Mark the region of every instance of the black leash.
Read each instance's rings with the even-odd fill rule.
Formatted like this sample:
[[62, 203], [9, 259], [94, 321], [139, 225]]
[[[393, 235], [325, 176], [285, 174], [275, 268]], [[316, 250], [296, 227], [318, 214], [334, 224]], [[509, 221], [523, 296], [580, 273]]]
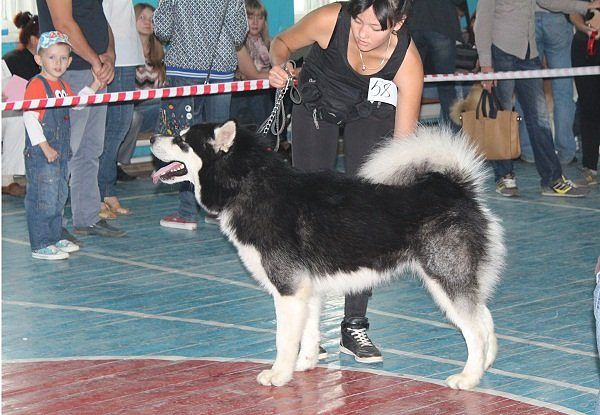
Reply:
[[[285, 96], [288, 90], [290, 91], [290, 98], [294, 104], [300, 104], [302, 100], [299, 90], [294, 84], [293, 76], [292, 75], [287, 68], [287, 63], [283, 67], [288, 76], [285, 86], [277, 89], [275, 98], [274, 107], [270, 115], [261, 125], [256, 132], [266, 136], [269, 132], [277, 137], [276, 144], [273, 151], [278, 152], [280, 141], [280, 135], [286, 127], [286, 120], [287, 116], [283, 102]], [[295, 69], [295, 62], [289, 61], [292, 65]]]

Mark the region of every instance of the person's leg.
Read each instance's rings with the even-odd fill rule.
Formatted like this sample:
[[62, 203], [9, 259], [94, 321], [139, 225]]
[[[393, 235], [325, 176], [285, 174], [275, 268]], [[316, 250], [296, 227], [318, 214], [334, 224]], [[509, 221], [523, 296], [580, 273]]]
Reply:
[[[202, 120], [198, 115], [202, 109], [196, 103], [198, 100], [191, 97], [178, 97], [180, 98], [165, 99], [161, 101], [160, 117], [161, 121], [157, 128], [157, 133], [170, 134], [175, 134], [184, 129]], [[182, 182], [179, 187], [179, 204], [177, 213], [173, 215], [169, 215], [161, 219], [160, 225], [166, 227], [189, 230], [195, 230], [197, 227], [198, 213], [199, 209], [193, 193], [193, 187], [190, 182]], [[192, 85], [200, 83], [199, 79], [173, 76], [167, 76], [166, 86], [173, 87]]]
[[117, 160], [121, 164], [126, 165], [131, 164], [131, 159], [136, 149], [138, 133], [155, 133], [159, 124], [161, 100], [156, 98], [144, 101], [134, 106], [134, 114], [132, 117], [132, 124], [123, 143], [119, 149]]
[[[560, 13], [536, 12], [536, 40], [540, 56], [545, 56], [549, 69], [566, 68], [571, 68], [571, 45], [573, 34], [573, 26], [567, 20], [564, 14]], [[573, 131], [573, 125], [575, 114], [575, 103], [573, 99], [573, 77], [555, 78], [551, 80], [553, 102], [554, 130], [554, 142], [560, 163], [565, 164], [571, 162], [575, 156], [576, 146]]]
[[[600, 118], [600, 108], [598, 105], [598, 97], [600, 93], [600, 76], [581, 76], [575, 78], [578, 95], [580, 114], [580, 129], [582, 144], [582, 161], [583, 167], [594, 170], [598, 170], [598, 148], [600, 144], [600, 124], [598, 121]], [[587, 58], [586, 42], [576, 37], [573, 42], [573, 66], [578, 67], [600, 65], [600, 55], [596, 55], [593, 59]]]
[[[369, 118], [356, 120], [347, 124], [344, 130], [344, 150], [346, 170], [346, 174], [356, 176], [365, 158], [382, 139], [393, 136], [394, 124], [394, 111], [390, 111], [390, 107], [373, 112]], [[368, 337], [367, 332], [369, 324], [366, 314], [369, 299], [373, 292], [369, 289], [358, 293], [347, 294], [345, 298], [344, 319], [341, 324], [342, 336], [340, 346], [340, 351], [354, 356], [357, 361], [364, 363], [373, 363], [383, 361], [381, 353]]]
[[[578, 102], [580, 121], [580, 135], [582, 146], [582, 167], [583, 165], [582, 178], [576, 183], [584, 185], [598, 184], [598, 170], [600, 139], [600, 109], [598, 105], [598, 96], [600, 96], [600, 76], [580, 76], [575, 78], [575, 81], [578, 94]], [[600, 56], [596, 55], [592, 60], [587, 55], [586, 40], [576, 37], [573, 39], [572, 51], [573, 67], [600, 65]]]
[[[495, 89], [496, 95], [503, 109], [510, 110], [513, 106], [513, 95], [515, 87], [515, 80], [499, 80]], [[493, 45], [492, 48], [492, 55], [494, 71], [510, 71], [515, 69], [516, 59], [513, 55], [508, 54], [500, 49]], [[494, 172], [496, 184], [503, 178], [509, 177], [514, 177], [513, 165], [512, 160], [499, 160], [491, 162]]]
[[[221, 123], [227, 121], [230, 117], [231, 98], [232, 94], [229, 93], [225, 94], [219, 94], [196, 98], [194, 103], [195, 111], [194, 122], [212, 122]], [[218, 224], [218, 215], [207, 212], [204, 218], [206, 223], [215, 225]], [[190, 210], [191, 206], [190, 195], [183, 195], [183, 192], [180, 192], [180, 197], [182, 201], [182, 206], [185, 202], [185, 207], [180, 207], [180, 212], [183, 208]], [[194, 207], [198, 213], [199, 208], [194, 197]], [[215, 80], [213, 83], [219, 82]]]
[[[451, 39], [440, 33], [433, 32], [426, 32], [429, 42], [429, 60], [431, 63], [431, 71], [436, 74], [451, 74], [455, 72], [456, 68], [456, 51], [455, 40]], [[442, 82], [437, 84], [438, 95], [440, 100], [441, 112], [440, 114], [442, 123], [449, 126], [455, 131], [459, 131], [459, 126], [452, 122], [449, 115], [451, 107], [457, 96], [454, 82]]]
[[131, 163], [131, 159], [136, 147], [137, 138], [142, 126], [143, 120], [143, 115], [137, 110], [137, 106], [134, 106], [130, 125], [126, 135], [117, 152], [117, 161], [119, 164], [126, 165]]
[[[101, 203], [98, 181], [99, 158], [102, 153], [105, 133], [106, 105], [98, 105], [76, 110], [70, 109], [71, 131], [71, 141], [72, 157], [69, 163], [71, 194], [71, 206], [73, 217], [73, 226], [78, 227], [89, 227], [99, 222], [100, 201]], [[65, 73], [64, 78], [75, 92], [92, 83], [92, 75], [90, 70], [70, 70]], [[106, 90], [101, 90], [97, 92], [102, 94]]]
[[[520, 79], [515, 81], [515, 93], [521, 104], [523, 109], [533, 151], [536, 168], [541, 178], [541, 187], [548, 187], [557, 179], [561, 177], [562, 171], [558, 158], [555, 151], [550, 128], [550, 122], [543, 89], [543, 81], [537, 77], [532, 79]], [[541, 68], [539, 58], [532, 59], [518, 60], [516, 70], [535, 70]]]
[[[133, 102], [119, 102], [107, 104], [104, 145], [99, 161], [98, 184], [100, 191], [101, 200], [107, 197], [115, 197], [115, 192], [114, 188], [117, 178], [117, 154], [120, 146], [124, 139], [131, 124], [133, 113]], [[108, 85], [107, 92], [117, 92], [135, 90], [135, 67], [130, 67], [116, 67], [113, 81]]]
[[515, 111], [519, 113], [521, 117], [521, 121], [519, 123], [519, 136], [521, 151], [520, 160], [530, 163], [534, 163], [533, 149], [532, 149], [529, 136], [524, 118], [523, 110], [518, 100], [515, 100]]
[[57, 211], [57, 204], [59, 189], [57, 177], [60, 177], [60, 165], [58, 160], [53, 163], [48, 163], [47, 160], [39, 146], [32, 146], [25, 149], [25, 160], [27, 183], [27, 191], [24, 202], [28, 227], [31, 250], [34, 251], [47, 247], [57, 241], [52, 232], [52, 224], [54, 224]]

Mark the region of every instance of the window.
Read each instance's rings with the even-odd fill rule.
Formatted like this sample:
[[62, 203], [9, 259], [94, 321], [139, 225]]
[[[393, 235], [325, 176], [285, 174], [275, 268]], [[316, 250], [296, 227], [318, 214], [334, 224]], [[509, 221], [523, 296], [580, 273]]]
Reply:
[[36, 0], [1, 0], [0, 12], [2, 17], [2, 41], [5, 42], [15, 41], [17, 38], [17, 29], [11, 21], [18, 11], [28, 11], [34, 14], [37, 14]]
[[317, 8], [330, 3], [332, 3], [336, 0], [294, 0], [294, 18], [295, 22], [296, 22], [309, 12]]

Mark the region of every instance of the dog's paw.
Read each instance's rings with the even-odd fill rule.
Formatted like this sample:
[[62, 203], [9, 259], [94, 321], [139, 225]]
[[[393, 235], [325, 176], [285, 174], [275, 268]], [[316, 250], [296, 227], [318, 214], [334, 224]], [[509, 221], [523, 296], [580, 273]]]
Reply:
[[446, 380], [447, 385], [451, 388], [454, 389], [468, 390], [472, 389], [479, 384], [480, 377], [472, 374], [461, 372], [461, 373], [449, 376]]
[[296, 364], [295, 371], [303, 371], [310, 370], [315, 368], [318, 362], [318, 354], [313, 356], [303, 355], [301, 352], [297, 360]]
[[291, 374], [284, 373], [275, 371], [271, 369], [267, 369], [269, 370], [264, 370], [257, 375], [257, 380], [259, 384], [266, 386], [282, 386], [289, 382], [292, 378]]

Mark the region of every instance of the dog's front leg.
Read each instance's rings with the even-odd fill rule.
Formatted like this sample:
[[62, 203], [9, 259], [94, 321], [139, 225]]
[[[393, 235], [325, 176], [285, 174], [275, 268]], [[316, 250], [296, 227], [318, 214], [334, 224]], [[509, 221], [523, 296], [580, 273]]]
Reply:
[[258, 382], [263, 385], [281, 386], [289, 382], [292, 378], [298, 355], [299, 347], [306, 320], [309, 299], [312, 291], [310, 284], [304, 286], [299, 288], [295, 294], [283, 296], [275, 294], [274, 299], [276, 310], [277, 326], [276, 341], [277, 353], [275, 361], [271, 369], [262, 371], [257, 377]]

